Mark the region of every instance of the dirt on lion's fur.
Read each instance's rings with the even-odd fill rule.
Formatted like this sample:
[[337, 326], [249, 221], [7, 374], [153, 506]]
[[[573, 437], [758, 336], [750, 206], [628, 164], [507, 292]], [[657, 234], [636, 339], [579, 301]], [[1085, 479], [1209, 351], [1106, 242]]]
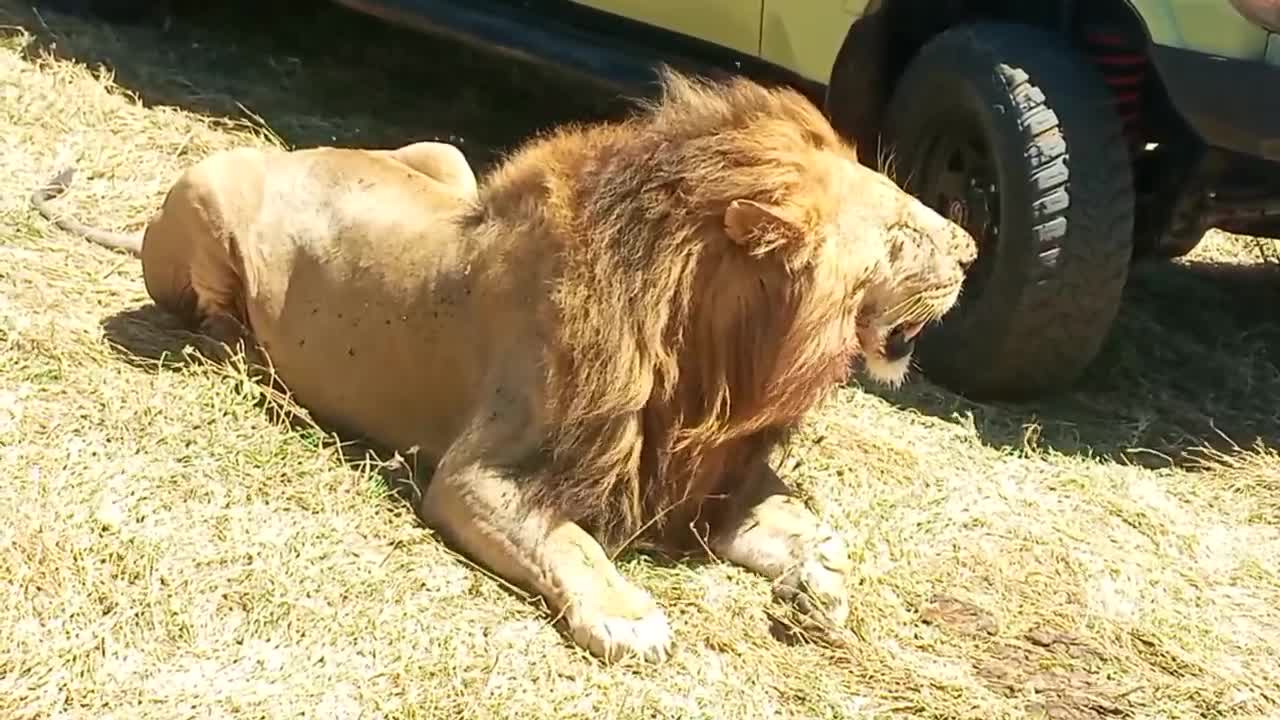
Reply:
[[615, 105], [571, 84], [321, 4], [262, 19], [263, 3], [177, 16], [170, 25], [111, 26], [0, 0], [0, 468], [0, 718], [362, 717], [747, 718], [1258, 718], [1280, 716], [1280, 274], [1259, 252], [1259, 240], [1214, 234], [1189, 259], [1137, 269], [1115, 332], [1094, 369], [1072, 393], [1022, 405], [971, 404], [919, 378], [895, 392], [853, 381], [812, 417], [781, 462], [781, 471], [848, 537], [855, 563], [850, 641], [839, 647], [778, 641], [769, 635], [769, 588], [758, 576], [722, 563], [673, 564], [635, 554], [620, 558], [623, 572], [654, 592], [671, 617], [679, 649], [666, 665], [604, 667], [547, 624], [540, 609], [444, 547], [389, 490], [393, 470], [336, 448], [323, 432], [263, 412], [265, 390], [235, 365], [210, 364], [182, 349], [198, 342], [151, 309], [136, 261], [65, 236], [27, 207], [27, 193], [65, 160], [77, 159], [81, 175], [59, 206], [111, 229], [138, 229], [180, 169], [212, 151], [241, 144], [390, 145], [434, 137], [454, 139], [478, 166], [551, 122], [613, 113]]

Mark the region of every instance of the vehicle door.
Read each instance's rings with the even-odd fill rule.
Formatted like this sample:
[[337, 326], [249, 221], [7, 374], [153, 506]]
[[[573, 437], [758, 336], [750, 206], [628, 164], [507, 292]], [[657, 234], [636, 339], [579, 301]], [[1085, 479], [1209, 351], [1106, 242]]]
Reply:
[[867, 10], [871, 0], [764, 0], [761, 31], [761, 57], [765, 60], [788, 69], [808, 79], [827, 84], [837, 54], [853, 22]]
[[[760, 46], [761, 11], [765, 0], [573, 0], [581, 5], [621, 16], [755, 56], [759, 54]], [[793, 5], [804, 5], [827, 0], [785, 0]]]

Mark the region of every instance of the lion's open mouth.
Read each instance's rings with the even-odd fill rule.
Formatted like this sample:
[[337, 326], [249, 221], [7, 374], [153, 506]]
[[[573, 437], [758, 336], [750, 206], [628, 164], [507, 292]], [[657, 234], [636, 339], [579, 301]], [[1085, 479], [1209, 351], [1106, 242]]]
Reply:
[[896, 326], [885, 339], [884, 346], [884, 355], [887, 361], [894, 362], [909, 356], [913, 351], [916, 339], [923, 328], [925, 323], [904, 323]]

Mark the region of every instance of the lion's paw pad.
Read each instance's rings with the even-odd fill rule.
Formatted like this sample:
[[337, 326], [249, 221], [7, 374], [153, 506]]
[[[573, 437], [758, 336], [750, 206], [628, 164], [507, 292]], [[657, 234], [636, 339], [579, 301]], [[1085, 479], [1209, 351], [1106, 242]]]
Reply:
[[576, 642], [607, 662], [615, 662], [627, 657], [636, 657], [652, 663], [664, 662], [670, 655], [673, 642], [672, 630], [665, 615], [660, 609], [654, 609], [638, 619], [615, 617], [601, 617], [593, 621], [580, 623], [571, 629]]

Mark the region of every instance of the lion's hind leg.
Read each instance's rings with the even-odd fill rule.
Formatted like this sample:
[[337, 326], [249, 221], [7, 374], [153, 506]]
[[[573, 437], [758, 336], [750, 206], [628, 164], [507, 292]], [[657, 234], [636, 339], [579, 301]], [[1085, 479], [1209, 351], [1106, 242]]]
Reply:
[[774, 597], [797, 611], [800, 629], [825, 631], [842, 628], [849, 616], [849, 600], [846, 579], [852, 567], [846, 544], [838, 534], [796, 498], [766, 463], [760, 461], [736, 501], [738, 511], [730, 514], [727, 522], [712, 536], [709, 548], [720, 558], [744, 567], [774, 581]]
[[446, 185], [468, 199], [474, 198], [477, 193], [477, 183], [474, 172], [462, 152], [456, 146], [441, 142], [425, 141], [411, 144], [389, 152], [392, 157], [413, 169]]
[[202, 353], [211, 359], [222, 361], [229, 361], [237, 354], [242, 355], [248, 370], [256, 376], [269, 368], [269, 362], [250, 330], [236, 316], [226, 313], [217, 313], [204, 316], [197, 325], [197, 332], [212, 342], [202, 348]]
[[227, 360], [240, 348], [250, 365], [260, 365], [264, 362], [248, 325], [248, 315], [245, 307], [243, 282], [225, 244], [205, 233], [193, 232], [176, 240], [184, 244], [179, 251], [165, 255], [155, 247], [164, 241], [176, 245], [174, 238], [153, 231], [148, 237], [153, 242], [143, 260], [143, 271], [149, 293], [158, 306], [177, 316], [193, 331], [212, 342], [199, 344], [201, 353], [214, 360]]
[[554, 510], [528, 508], [523, 501], [520, 483], [512, 472], [480, 463], [451, 468], [447, 456], [424, 492], [421, 510], [424, 520], [472, 558], [506, 580], [542, 595], [553, 613], [561, 613], [575, 642], [608, 663], [631, 657], [659, 663], [669, 656], [672, 640], [666, 616], [647, 592], [624, 579], [597, 541], [575, 523]]
[[260, 204], [264, 160], [261, 151], [251, 148], [239, 148], [210, 156], [185, 171], [169, 190], [161, 207], [146, 228], [140, 253], [145, 287], [157, 305], [181, 318], [192, 330], [233, 349], [242, 342], [247, 353], [253, 350], [245, 299], [245, 264], [239, 236], [254, 220]]

